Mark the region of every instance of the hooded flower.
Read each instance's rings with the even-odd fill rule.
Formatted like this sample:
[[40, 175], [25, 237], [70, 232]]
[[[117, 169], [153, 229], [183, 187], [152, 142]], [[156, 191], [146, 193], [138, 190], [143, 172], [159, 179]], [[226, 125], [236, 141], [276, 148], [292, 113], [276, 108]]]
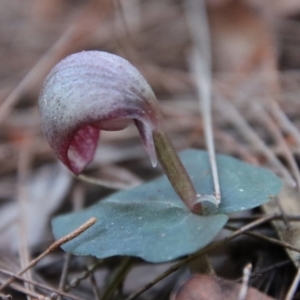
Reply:
[[201, 203], [197, 203], [197, 195], [191, 180], [177, 154], [163, 127], [162, 114], [155, 96], [151, 88], [138, 70], [125, 60], [115, 55], [97, 51], [86, 51], [69, 56], [54, 67], [48, 76], [43, 87], [39, 100], [39, 106], [42, 123], [42, 129], [45, 136], [56, 155], [74, 174], [78, 175], [93, 158], [96, 150], [101, 130], [111, 131], [125, 129], [133, 119], [139, 131], [146, 149], [154, 166], [158, 158], [163, 169], [174, 189], [183, 202], [194, 212], [201, 213], [202, 209]]
[[39, 107], [41, 116], [43, 132], [55, 154], [74, 174], [78, 175], [93, 158], [97, 145], [101, 130], [120, 130], [126, 128], [133, 119], [136, 124], [153, 165], [156, 165], [156, 154], [152, 135], [153, 131], [162, 125], [162, 115], [155, 96], [151, 88], [138, 70], [127, 61], [115, 55], [98, 51], [86, 51], [79, 53], [73, 54], [64, 59], [53, 68], [46, 80], [39, 98]]

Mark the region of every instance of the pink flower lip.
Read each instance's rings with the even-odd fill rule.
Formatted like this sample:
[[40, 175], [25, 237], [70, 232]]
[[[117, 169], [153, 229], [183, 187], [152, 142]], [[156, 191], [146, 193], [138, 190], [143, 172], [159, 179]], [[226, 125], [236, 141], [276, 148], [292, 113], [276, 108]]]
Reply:
[[156, 165], [156, 153], [152, 134], [154, 130], [162, 126], [162, 115], [155, 96], [151, 88], [137, 69], [124, 59], [115, 55], [98, 51], [84, 51], [69, 56], [56, 65], [48, 75], [39, 98], [39, 107], [42, 123], [42, 129], [44, 134], [55, 154], [74, 174], [78, 175], [93, 158], [96, 150], [101, 130], [121, 130], [127, 127], [133, 120], [137, 126], [146, 150], [150, 157], [152, 164]]

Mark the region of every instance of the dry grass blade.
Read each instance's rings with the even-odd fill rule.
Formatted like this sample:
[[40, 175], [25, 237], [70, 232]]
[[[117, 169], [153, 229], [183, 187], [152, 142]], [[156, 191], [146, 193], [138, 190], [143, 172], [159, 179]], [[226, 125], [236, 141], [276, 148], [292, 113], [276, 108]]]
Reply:
[[263, 105], [258, 102], [254, 102], [252, 106], [253, 106], [253, 115], [255, 119], [256, 119], [258, 123], [262, 123], [272, 136], [282, 150], [282, 154], [285, 158], [293, 174], [297, 184], [297, 186], [300, 186], [300, 174], [295, 157], [294, 157], [292, 152], [281, 132], [279, 127], [267, 112], [263, 106]]
[[[263, 235], [260, 234], [255, 232], [250, 231], [246, 231], [245, 234], [271, 243], [277, 245], [281, 246], [289, 250], [291, 250], [295, 252], [300, 253], [300, 248], [288, 243]], [[231, 230], [235, 231], [237, 228], [227, 225], [226, 224], [225, 228]]]
[[298, 147], [300, 147], [300, 135], [299, 131], [295, 125], [293, 124], [282, 110], [279, 105], [276, 101], [270, 101], [269, 100], [268, 105], [271, 109], [271, 112], [275, 120], [277, 121], [281, 128], [282, 128], [288, 133], [292, 136], [293, 136], [296, 142]]
[[[80, 184], [79, 184], [75, 186], [73, 193], [72, 202], [74, 211], [77, 211], [83, 208], [84, 202], [84, 191], [85, 191], [84, 187]], [[71, 255], [70, 253], [66, 253], [63, 267], [58, 290], [62, 292], [66, 291], [66, 285], [69, 268], [71, 259]], [[61, 295], [60, 297], [59, 295], [57, 300], [61, 300]]]
[[243, 270], [243, 276], [242, 285], [238, 296], [238, 300], [245, 300], [247, 296], [247, 292], [249, 287], [249, 281], [251, 273], [252, 268], [252, 264], [248, 263]]
[[79, 285], [81, 281], [87, 278], [98, 268], [102, 265], [104, 264], [104, 260], [100, 260], [98, 261], [92, 265], [88, 267], [88, 270], [83, 272], [77, 277], [72, 280], [70, 284], [71, 285], [66, 286], [65, 289], [66, 291], [70, 291], [72, 287], [73, 288]]
[[260, 152], [265, 155], [272, 167], [279, 172], [287, 184], [292, 185], [290, 186], [295, 186], [295, 182], [289, 172], [272, 151], [260, 137], [241, 114], [230, 102], [223, 98], [218, 95], [219, 97], [218, 101], [215, 106], [219, 113], [225, 117], [227, 121], [231, 123], [235, 126], [236, 130], [242, 134], [243, 138], [249, 142], [256, 151]]
[[11, 93], [8, 96], [0, 106], [0, 123], [1, 125], [13, 107], [24, 93], [30, 90], [34, 84], [44, 78], [51, 68], [61, 59], [66, 55], [74, 51], [74, 47], [80, 48], [95, 29], [96, 16], [94, 12], [95, 6], [90, 4], [57, 41], [46, 54], [45, 53], [42, 57]]
[[0, 269], [0, 273], [7, 275], [7, 276], [12, 277], [18, 280], [29, 283], [31, 285], [37, 286], [36, 287], [47, 291], [55, 294], [60, 295], [67, 299], [74, 300], [84, 300], [82, 299], [72, 295], [67, 294], [63, 292], [57, 290], [53, 288], [48, 285], [43, 284], [38, 282], [33, 281], [24, 279], [24, 278], [6, 270]]
[[[68, 270], [70, 264], [71, 254], [66, 252], [65, 259], [63, 267], [61, 276], [59, 284], [58, 291], [63, 292], [65, 291], [65, 288], [67, 280]], [[59, 295], [57, 299], [57, 300], [61, 300], [61, 296]]]
[[100, 300], [100, 294], [98, 290], [97, 283], [95, 277], [93, 273], [91, 273], [90, 278], [92, 288], [94, 296], [94, 299], [96, 300]]
[[103, 290], [103, 295], [101, 296], [101, 300], [109, 300], [113, 294], [116, 290], [121, 284], [123, 282], [126, 275], [128, 273], [132, 266], [132, 261], [133, 261], [131, 257], [125, 257], [120, 265], [117, 269], [110, 283], [108, 283], [104, 291]]
[[[18, 284], [12, 284], [12, 288], [17, 291], [27, 296], [27, 298], [30, 297], [34, 299], [40, 300], [44, 300], [44, 296], [41, 295], [35, 292], [29, 290]], [[9, 295], [6, 295], [0, 294], [1, 298], [1, 300], [10, 300], [13, 298]]]
[[[21, 262], [20, 264], [22, 269], [29, 264], [30, 260], [30, 256], [28, 243], [27, 236], [27, 228], [26, 217], [24, 216], [28, 199], [28, 195], [26, 187], [27, 179], [29, 170], [30, 160], [30, 144], [31, 140], [32, 139], [28, 138], [22, 143], [19, 156], [18, 171], [19, 178], [18, 187], [18, 193], [19, 215], [19, 253]], [[24, 273], [24, 277], [29, 280], [32, 280], [32, 275], [29, 269], [28, 271]], [[33, 292], [33, 287], [25, 283], [25, 288]], [[32, 299], [30, 296], [26, 296], [29, 300]]]
[[[35, 259], [31, 261], [32, 262], [28, 265], [17, 274], [19, 276], [23, 274], [28, 270], [37, 264], [40, 260], [59, 247], [64, 244], [73, 239], [79, 235], [92, 226], [96, 222], [96, 218], [91, 218], [85, 223], [69, 234], [63, 237], [55, 242], [49, 247], [40, 255]], [[4, 289], [7, 286], [14, 281], [14, 277], [12, 277], [0, 286], [0, 290]]]
[[295, 277], [285, 298], [285, 300], [290, 300], [294, 299], [294, 296], [298, 287], [300, 279], [300, 268], [299, 266]]
[[211, 90], [212, 86], [211, 81], [212, 74], [211, 73], [211, 55], [209, 31], [205, 3], [204, 1], [200, 1], [188, 0], [190, 1], [185, 1], [187, 17], [192, 38], [193, 38], [194, 46], [191, 57], [191, 62], [190, 62], [194, 76], [199, 100], [204, 122], [205, 138], [208, 150], [214, 185], [216, 201], [218, 206], [220, 204], [221, 198], [219, 179], [216, 160], [212, 124], [211, 109]]

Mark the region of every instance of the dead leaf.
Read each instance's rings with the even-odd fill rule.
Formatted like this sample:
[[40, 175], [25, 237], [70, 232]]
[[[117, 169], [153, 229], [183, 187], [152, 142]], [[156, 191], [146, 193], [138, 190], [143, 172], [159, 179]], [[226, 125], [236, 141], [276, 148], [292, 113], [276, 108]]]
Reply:
[[[178, 290], [171, 296], [170, 300], [230, 300], [237, 299], [241, 288], [241, 284], [240, 284], [216, 277], [204, 275], [195, 275], [190, 278], [182, 284]], [[248, 290], [245, 300], [270, 300], [274, 299], [262, 293], [255, 289], [250, 287]]]
[[[300, 223], [289, 221], [291, 228], [287, 228], [286, 224], [281, 220], [277, 220], [272, 222], [281, 240], [298, 248], [300, 248]], [[285, 187], [278, 196], [278, 200], [285, 214], [290, 215], [300, 215], [300, 204], [299, 193], [297, 190], [290, 187]], [[273, 200], [263, 205], [263, 209], [269, 214], [281, 212], [279, 207], [275, 200]], [[300, 253], [287, 249], [286, 250], [288, 254], [294, 263], [298, 267], [299, 263]]]
[[[24, 212], [26, 223], [27, 240], [30, 248], [40, 245], [47, 237], [46, 230], [49, 224], [49, 218], [57, 208], [65, 196], [71, 184], [71, 177], [67, 170], [61, 165], [54, 164], [50, 165], [46, 165], [35, 171], [28, 181], [27, 189], [28, 197], [28, 201]], [[1, 243], [0, 247], [7, 251], [16, 252], [18, 249], [18, 239], [16, 238], [18, 235], [18, 219], [19, 209], [17, 201], [12, 201], [7, 204], [2, 206], [0, 212], [0, 237]]]

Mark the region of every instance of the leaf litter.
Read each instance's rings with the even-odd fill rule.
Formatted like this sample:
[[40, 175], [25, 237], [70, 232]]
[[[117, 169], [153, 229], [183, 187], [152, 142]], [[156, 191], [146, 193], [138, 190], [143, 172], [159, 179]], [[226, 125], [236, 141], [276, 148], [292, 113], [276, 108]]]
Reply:
[[[24, 213], [27, 230], [27, 237], [30, 249], [34, 249], [39, 247], [41, 242], [44, 243], [48, 240], [47, 235], [49, 235], [49, 219], [55, 211], [59, 207], [69, 191], [71, 184], [71, 176], [60, 164], [48, 164], [35, 170], [28, 180], [27, 186], [27, 196], [29, 201], [26, 204]], [[2, 242], [0, 247], [3, 246], [4, 250], [16, 253], [18, 248], [18, 239], [12, 239], [11, 236], [17, 236], [18, 212], [18, 203], [11, 199], [10, 201], [2, 206], [0, 213], [0, 236]]]
[[[17, 180], [17, 160], [20, 149], [20, 140], [28, 129], [33, 133], [32, 161], [27, 188], [33, 196], [28, 198], [27, 227], [35, 229], [29, 231], [28, 246], [33, 258], [53, 242], [49, 229], [50, 219], [54, 211], [65, 212], [68, 206], [68, 192], [73, 189], [71, 178], [52, 164], [55, 160], [36, 123], [36, 101], [45, 75], [57, 60], [70, 53], [85, 49], [99, 49], [113, 52], [128, 58], [141, 71], [155, 91], [162, 104], [166, 120], [166, 127], [178, 150], [193, 147], [205, 149], [202, 124], [192, 78], [186, 62], [193, 44], [186, 22], [186, 15], [181, 1], [128, 1], [128, 6], [120, 0], [121, 14], [115, 14], [118, 6], [112, 6], [110, 1], [96, 1], [77, 3], [43, 0], [38, 5], [32, 0], [19, 1], [15, 0], [1, 2], [0, 19], [1, 23], [0, 54], [1, 64], [0, 103], [0, 120], [2, 128], [0, 132], [1, 192], [1, 221], [0, 245], [4, 248], [0, 252], [1, 261], [11, 261], [15, 275], [21, 268], [17, 267], [18, 255], [8, 256], [7, 249], [15, 254], [18, 239], [15, 229], [18, 207], [14, 199], [16, 195], [13, 188]], [[298, 46], [299, 23], [297, 19], [300, 9], [299, 2], [290, 0], [284, 4], [266, 5], [257, 1], [207, 1], [209, 22], [211, 32], [213, 128], [217, 152], [235, 156], [269, 168], [283, 178], [290, 185], [297, 183], [296, 167], [299, 163], [299, 75], [300, 59]], [[242, 272], [245, 264], [252, 261], [254, 273], [269, 267], [267, 280], [262, 278], [249, 282], [273, 298], [284, 299], [292, 285], [295, 269], [291, 264], [280, 268], [279, 263], [288, 259], [284, 252], [268, 243], [244, 236], [235, 245], [232, 241], [220, 254], [211, 253], [209, 257], [217, 274], [225, 273], [220, 260], [224, 262], [234, 259], [237, 272]], [[115, 137], [104, 137], [98, 150], [99, 154], [88, 171], [112, 181], [120, 181], [130, 185], [141, 180], [146, 181], [158, 175], [160, 169], [152, 170], [141, 147], [136, 132], [130, 128]], [[297, 204], [298, 191], [288, 186], [294, 197], [280, 196], [281, 211], [275, 201], [266, 213], [275, 211], [283, 215], [292, 229], [292, 238], [281, 220], [272, 221], [282, 240], [297, 247], [298, 228], [295, 221], [289, 221], [291, 212], [294, 218], [300, 214]], [[64, 254], [57, 250], [33, 273], [39, 282], [44, 281], [57, 287]], [[149, 297], [141, 295], [139, 299], [168, 299], [170, 292], [177, 284], [179, 277], [189, 277], [189, 268], [185, 267], [179, 271], [180, 276], [158, 287]], [[90, 204], [112, 192], [111, 189], [96, 187], [86, 184], [86, 202]], [[91, 263], [87, 258], [72, 257], [68, 277], [75, 278]], [[117, 176], [108, 176], [101, 172], [102, 165], [109, 168], [109, 164], [128, 171], [136, 176], [127, 181]], [[70, 290], [83, 299], [95, 299], [90, 281], [87, 280]], [[112, 258], [104, 262], [103, 268], [108, 269], [108, 277], [98, 286], [104, 286], [118, 266], [118, 258]], [[256, 229], [262, 234], [278, 238], [270, 225]], [[15, 299], [24, 299], [28, 289], [23, 287], [22, 294], [15, 294], [12, 284], [11, 289], [2, 291], [12, 293]], [[128, 31], [124, 30], [122, 21], [114, 19], [123, 14], [128, 22]], [[146, 267], [145, 272], [152, 272], [144, 262], [136, 261], [133, 265]], [[281, 144], [272, 130], [273, 124], [281, 137]], [[229, 115], [232, 106], [238, 112], [242, 124], [236, 114]], [[257, 113], [257, 103], [263, 107], [265, 114]], [[127, 285], [124, 290], [126, 296], [138, 288], [129, 289]], [[51, 293], [41, 289], [37, 290], [49, 298]], [[263, 121], [264, 115], [273, 121], [272, 125]], [[297, 266], [296, 252], [289, 252]], [[263, 252], [264, 259], [258, 259]], [[9, 270], [8, 263], [4, 269]]]

